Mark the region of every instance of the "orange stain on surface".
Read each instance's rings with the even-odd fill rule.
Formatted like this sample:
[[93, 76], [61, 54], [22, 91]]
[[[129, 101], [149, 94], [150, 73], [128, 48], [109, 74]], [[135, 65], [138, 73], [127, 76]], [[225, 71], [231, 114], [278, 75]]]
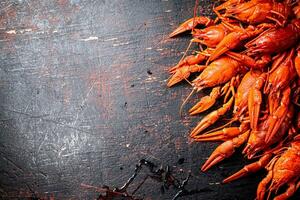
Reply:
[[88, 86], [87, 91], [89, 91], [93, 86], [94, 95], [91, 96], [91, 101], [98, 107], [100, 116], [103, 119], [108, 119], [111, 115], [112, 117], [113, 109], [111, 95], [111, 88], [109, 82], [110, 75], [109, 72], [104, 72], [104, 71], [100, 73], [99, 72], [91, 73], [88, 78], [88, 82], [87, 84]]

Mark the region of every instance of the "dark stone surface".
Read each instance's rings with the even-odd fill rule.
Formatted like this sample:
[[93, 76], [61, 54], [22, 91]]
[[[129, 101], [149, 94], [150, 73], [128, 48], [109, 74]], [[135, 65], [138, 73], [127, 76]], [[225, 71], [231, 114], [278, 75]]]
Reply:
[[[139, 160], [145, 158], [159, 164], [170, 165], [173, 171], [184, 177], [186, 172], [191, 170], [193, 176], [189, 183], [189, 188], [202, 188], [210, 185], [214, 192], [195, 195], [185, 199], [254, 199], [257, 184], [263, 174], [254, 175], [228, 185], [218, 185], [222, 179], [242, 167], [245, 163], [241, 157], [236, 155], [206, 173], [201, 173], [199, 168], [217, 145], [212, 143], [198, 144], [188, 142], [187, 133], [200, 118], [196, 117], [180, 117], [178, 111], [181, 103], [191, 89], [185, 82], [171, 89], [166, 88], [167, 69], [179, 60], [188, 43], [189, 37], [185, 36], [174, 39], [168, 39], [167, 35], [181, 22], [192, 16], [194, 0], [183, 1], [179, 0], [71, 0], [7, 0], [0, 2], [0, 162], [0, 196], [4, 199], [20, 199], [31, 196], [33, 191], [42, 197], [53, 196], [57, 199], [94, 199], [98, 194], [79, 187], [81, 183], [97, 186], [105, 185], [118, 186], [128, 178]], [[149, 199], [169, 199], [176, 193], [171, 190], [160, 193], [160, 185], [150, 180], [143, 186], [138, 194]], [[201, 1], [201, 13], [209, 16], [212, 5], [210, 1]]]

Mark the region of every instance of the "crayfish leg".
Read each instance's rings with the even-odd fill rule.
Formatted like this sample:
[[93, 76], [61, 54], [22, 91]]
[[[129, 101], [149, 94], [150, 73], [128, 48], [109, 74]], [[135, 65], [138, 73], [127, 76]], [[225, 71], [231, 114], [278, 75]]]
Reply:
[[266, 75], [264, 72], [257, 80], [254, 84], [250, 89], [248, 97], [248, 108], [250, 121], [250, 125], [251, 129], [256, 130], [257, 130], [257, 126], [259, 117], [260, 110], [260, 106], [262, 102], [262, 94], [260, 90], [263, 86], [265, 82], [266, 76]]
[[285, 200], [292, 196], [294, 196], [292, 195], [296, 192], [300, 185], [300, 180], [297, 185], [295, 182], [293, 182], [288, 184], [288, 187], [284, 193], [275, 197], [274, 200]]
[[295, 68], [297, 72], [299, 79], [300, 77], [300, 49], [298, 49], [297, 54], [297, 56], [295, 58]]
[[273, 174], [272, 169], [271, 172], [270, 170], [268, 174], [259, 184], [257, 190], [257, 194], [256, 199], [259, 200], [264, 200], [264, 197], [266, 192], [266, 188], [267, 186], [270, 182], [272, 180]]
[[269, 126], [266, 137], [265, 140], [267, 144], [276, 133], [281, 125], [288, 112], [288, 108], [289, 106], [291, 89], [289, 87], [284, 90], [282, 99], [281, 100], [280, 105], [269, 118], [268, 120], [269, 122]]
[[257, 130], [258, 118], [259, 118], [260, 106], [262, 102], [262, 96], [260, 92], [261, 91], [256, 90], [253, 88], [251, 88], [249, 93], [248, 102], [248, 106], [250, 121], [250, 125], [253, 130]]

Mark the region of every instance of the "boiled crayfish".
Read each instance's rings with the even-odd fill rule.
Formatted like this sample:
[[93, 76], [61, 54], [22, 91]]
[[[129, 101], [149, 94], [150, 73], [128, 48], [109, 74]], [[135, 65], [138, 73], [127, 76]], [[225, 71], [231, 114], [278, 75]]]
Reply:
[[[286, 199], [292, 196], [300, 186], [300, 98], [300, 3], [296, 0], [223, 0], [222, 4], [215, 6], [213, 10], [218, 17], [214, 19], [203, 16], [195, 16], [183, 23], [168, 36], [173, 37], [190, 30], [192, 37], [191, 42], [199, 44], [201, 48], [192, 55], [182, 58], [178, 64], [169, 70], [172, 75], [168, 83], [169, 88], [186, 79], [193, 88], [191, 93], [200, 92], [204, 89], [212, 88], [210, 94], [200, 99], [188, 112], [192, 115], [197, 115], [212, 108], [219, 98], [223, 101], [223, 105], [204, 116], [189, 135], [195, 142], [224, 141], [214, 151], [202, 167], [201, 171], [206, 171], [234, 153], [236, 148], [244, 147], [242, 153], [249, 159], [254, 161], [222, 182], [227, 183], [262, 169], [266, 169], [268, 173], [258, 186], [257, 193], [257, 200], [273, 197], [277, 200]], [[232, 110], [232, 116], [229, 121], [220, 127], [208, 130], [217, 120], [222, 120], [223, 116]], [[200, 73], [192, 82], [188, 80], [192, 73]], [[283, 193], [277, 194], [277, 190], [284, 187]]]

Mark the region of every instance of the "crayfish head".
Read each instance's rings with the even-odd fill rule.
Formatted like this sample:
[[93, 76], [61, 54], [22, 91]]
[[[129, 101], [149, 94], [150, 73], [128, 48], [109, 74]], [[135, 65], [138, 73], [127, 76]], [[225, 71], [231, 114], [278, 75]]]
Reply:
[[199, 39], [200, 39], [201, 43], [202, 43], [209, 47], [216, 47], [220, 41], [224, 38], [226, 33], [225, 32], [224, 28], [223, 28], [218, 25], [214, 26], [211, 26], [201, 30], [195, 30], [194, 34], [193, 32], [193, 37]]
[[209, 61], [211, 61], [215, 60], [228, 51], [234, 49], [240, 45], [241, 43], [241, 38], [243, 35], [243, 33], [239, 31], [234, 31], [225, 36], [221, 41], [216, 47], [216, 48], [212, 54], [211, 55], [209, 59]]

